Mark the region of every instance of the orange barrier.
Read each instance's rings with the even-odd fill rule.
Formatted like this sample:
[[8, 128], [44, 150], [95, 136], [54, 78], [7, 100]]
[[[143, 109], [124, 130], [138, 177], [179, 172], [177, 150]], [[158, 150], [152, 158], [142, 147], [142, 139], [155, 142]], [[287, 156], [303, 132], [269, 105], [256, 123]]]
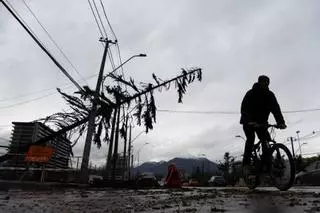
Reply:
[[25, 158], [25, 161], [28, 162], [42, 163], [46, 163], [50, 160], [52, 156], [55, 151], [55, 149], [51, 147], [47, 146], [42, 146], [34, 145], [30, 147]]

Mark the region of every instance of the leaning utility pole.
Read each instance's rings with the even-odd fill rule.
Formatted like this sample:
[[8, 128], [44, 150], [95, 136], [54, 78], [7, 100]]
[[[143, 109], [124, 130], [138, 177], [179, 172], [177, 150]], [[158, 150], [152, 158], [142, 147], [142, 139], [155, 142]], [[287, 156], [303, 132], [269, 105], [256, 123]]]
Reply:
[[90, 156], [91, 146], [93, 135], [95, 131], [95, 119], [97, 115], [97, 100], [99, 99], [99, 95], [102, 81], [103, 77], [103, 73], [105, 65], [106, 58], [109, 46], [109, 43], [115, 43], [110, 40], [101, 38], [100, 41], [105, 43], [105, 47], [101, 63], [99, 74], [97, 81], [97, 83], [91, 110], [89, 115], [88, 126], [85, 144], [84, 148], [82, 161], [81, 168], [81, 181], [83, 182], [87, 182], [88, 176], [88, 165]]

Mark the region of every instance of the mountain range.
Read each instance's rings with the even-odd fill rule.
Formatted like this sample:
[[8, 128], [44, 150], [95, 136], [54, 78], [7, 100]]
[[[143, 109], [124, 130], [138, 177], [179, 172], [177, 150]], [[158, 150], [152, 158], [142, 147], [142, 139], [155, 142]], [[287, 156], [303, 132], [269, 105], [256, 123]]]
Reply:
[[178, 169], [181, 170], [190, 175], [195, 172], [196, 172], [197, 168], [202, 172], [202, 169], [204, 173], [205, 172], [214, 173], [219, 173], [218, 165], [215, 163], [211, 161], [206, 158], [185, 158], [177, 157], [168, 161], [152, 162], [146, 162], [137, 167], [134, 168], [134, 174], [146, 172], [151, 172], [157, 175], [165, 176], [166, 175], [168, 170], [168, 166], [172, 164], [172, 163], [175, 164]]

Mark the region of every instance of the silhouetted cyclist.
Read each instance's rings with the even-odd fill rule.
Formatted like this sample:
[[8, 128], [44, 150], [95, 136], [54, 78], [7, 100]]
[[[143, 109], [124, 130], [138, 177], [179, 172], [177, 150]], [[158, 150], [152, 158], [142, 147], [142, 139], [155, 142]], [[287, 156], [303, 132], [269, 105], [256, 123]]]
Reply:
[[[269, 90], [269, 85], [270, 81], [269, 77], [263, 75], [258, 77], [258, 81], [253, 85], [252, 89], [247, 92], [242, 102], [241, 107], [241, 118], [240, 122], [243, 126], [243, 129], [247, 139], [246, 141], [243, 159], [243, 163], [244, 171], [249, 171], [249, 167], [250, 159], [255, 139], [255, 133], [256, 133], [260, 141], [270, 140], [270, 135], [268, 131], [267, 126], [262, 126], [268, 123], [269, 114], [272, 113], [280, 129], [285, 129], [286, 127], [284, 119], [281, 110], [274, 93]], [[265, 153], [266, 148], [264, 143], [262, 143], [262, 153]], [[262, 157], [263, 161], [265, 158], [263, 155]]]

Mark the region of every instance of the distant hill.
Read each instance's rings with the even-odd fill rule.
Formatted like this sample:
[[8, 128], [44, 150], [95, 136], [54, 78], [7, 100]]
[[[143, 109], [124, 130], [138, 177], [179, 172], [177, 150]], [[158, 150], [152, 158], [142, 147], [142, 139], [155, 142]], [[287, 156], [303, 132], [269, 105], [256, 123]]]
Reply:
[[154, 162], [146, 162], [139, 166], [134, 168], [134, 174], [140, 173], [143, 172], [152, 172], [155, 174], [159, 175], [163, 175], [163, 176], [167, 174], [168, 166], [173, 163], [177, 166], [178, 169], [182, 170], [186, 173], [191, 174], [196, 171], [196, 170], [198, 166], [201, 172], [203, 167], [204, 172], [216, 173], [220, 171], [219, 170], [216, 163], [215, 163], [211, 161], [206, 158], [182, 158], [178, 157], [172, 159], [168, 161]]

